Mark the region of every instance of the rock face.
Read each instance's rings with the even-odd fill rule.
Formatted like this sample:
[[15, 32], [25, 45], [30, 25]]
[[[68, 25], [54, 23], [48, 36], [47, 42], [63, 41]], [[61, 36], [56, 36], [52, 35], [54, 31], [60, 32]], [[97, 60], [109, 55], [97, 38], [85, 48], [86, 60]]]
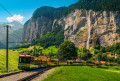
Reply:
[[61, 14], [65, 12], [67, 8], [65, 7], [56, 8], [50, 7], [45, 7], [47, 6], [39, 8], [34, 12], [34, 13], [31, 19], [26, 22], [24, 26], [23, 39], [25, 41], [33, 41], [47, 33], [53, 30], [54, 27], [57, 21], [60, 17], [61, 16], [63, 15]]
[[[120, 22], [119, 24], [120, 19], [120, 15], [119, 13], [107, 12], [108, 11], [100, 12], [96, 12], [89, 10], [79, 10], [77, 9], [74, 11], [66, 17], [63, 18], [59, 20], [59, 24], [63, 26], [65, 31], [64, 36], [65, 34], [65, 40], [72, 40], [70, 41], [74, 42], [77, 47], [85, 47], [87, 46], [87, 42], [89, 39], [90, 43], [89, 41], [89, 46], [93, 46], [97, 44], [100, 44], [102, 46], [109, 46], [114, 44], [120, 42]], [[90, 38], [88, 37], [89, 35], [90, 37]]]
[[[30, 20], [26, 22], [24, 26], [23, 39], [25, 41], [31, 41], [35, 40], [40, 37], [49, 32], [52, 31], [56, 24], [60, 25], [61, 28], [65, 30], [64, 34], [65, 38], [64, 40], [69, 40], [73, 42], [74, 42], [77, 47], [90, 47], [95, 45], [98, 44], [102, 46], [109, 46], [114, 44], [120, 42], [120, 22], [119, 24], [120, 18], [120, 13], [108, 12], [110, 11], [97, 12], [90, 10], [81, 10], [77, 9], [71, 12], [69, 15], [61, 17], [60, 15], [65, 12], [66, 8], [57, 8], [47, 7], [44, 7], [37, 9]], [[60, 11], [61, 13], [57, 12]], [[58, 14], [57, 15], [57, 16], [54, 15]]]

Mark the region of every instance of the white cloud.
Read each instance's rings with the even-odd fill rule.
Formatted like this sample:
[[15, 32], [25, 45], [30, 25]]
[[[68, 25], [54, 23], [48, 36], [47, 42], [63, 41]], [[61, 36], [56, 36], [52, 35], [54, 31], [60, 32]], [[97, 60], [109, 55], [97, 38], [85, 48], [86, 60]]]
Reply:
[[20, 22], [21, 21], [25, 18], [24, 17], [20, 15], [14, 15], [11, 17], [7, 17], [7, 19], [9, 22], [18, 21]]

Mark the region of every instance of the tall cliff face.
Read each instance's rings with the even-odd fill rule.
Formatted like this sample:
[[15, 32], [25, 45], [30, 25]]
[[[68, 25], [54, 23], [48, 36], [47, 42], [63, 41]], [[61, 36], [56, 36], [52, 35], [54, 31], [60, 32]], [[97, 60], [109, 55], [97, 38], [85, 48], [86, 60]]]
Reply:
[[27, 21], [24, 26], [23, 36], [23, 40], [26, 41], [33, 41], [40, 37], [41, 37], [45, 34], [52, 31], [55, 26], [55, 25], [57, 21], [62, 15], [66, 10], [68, 8], [64, 7], [57, 8], [49, 7], [45, 7], [47, 6], [39, 8], [34, 12], [34, 13], [30, 20]]
[[86, 47], [93, 46], [97, 44], [100, 44], [102, 46], [109, 46], [114, 44], [120, 42], [120, 22], [119, 24], [120, 19], [120, 15], [119, 13], [107, 12], [108, 11], [100, 12], [96, 12], [89, 10], [79, 10], [77, 9], [74, 11], [66, 17], [63, 17], [63, 18], [59, 20], [59, 24], [64, 28], [65, 32], [64, 31], [65, 40], [70, 40], [75, 43], [76, 46], [79, 47]]
[[43, 7], [38, 9], [34, 12], [34, 13], [31, 19], [25, 23], [24, 27], [23, 38], [24, 41], [33, 41], [40, 37], [41, 37], [45, 34], [53, 30], [53, 28], [59, 25], [60, 28], [61, 26], [61, 29], [64, 29], [64, 33], [65, 39], [63, 40], [69, 40], [73, 42], [74, 42], [77, 47], [85, 47], [90, 48], [88, 47], [94, 46], [97, 44], [101, 45], [102, 46], [109, 46], [114, 44], [120, 42], [120, 22], [119, 24], [120, 18], [120, 13], [116, 13], [108, 11], [98, 12], [97, 12], [90, 10], [77, 9], [71, 12], [69, 15], [61, 17], [64, 12], [65, 12], [67, 8], [65, 7], [57, 8], [47, 7]]

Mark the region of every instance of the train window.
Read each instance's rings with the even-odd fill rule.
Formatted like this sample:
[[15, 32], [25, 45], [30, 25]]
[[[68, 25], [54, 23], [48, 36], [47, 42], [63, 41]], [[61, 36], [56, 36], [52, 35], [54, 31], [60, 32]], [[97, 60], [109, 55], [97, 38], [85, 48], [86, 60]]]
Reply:
[[21, 63], [21, 58], [19, 58], [19, 63]]
[[31, 59], [31, 57], [20, 57], [19, 59], [19, 63], [30, 63]]

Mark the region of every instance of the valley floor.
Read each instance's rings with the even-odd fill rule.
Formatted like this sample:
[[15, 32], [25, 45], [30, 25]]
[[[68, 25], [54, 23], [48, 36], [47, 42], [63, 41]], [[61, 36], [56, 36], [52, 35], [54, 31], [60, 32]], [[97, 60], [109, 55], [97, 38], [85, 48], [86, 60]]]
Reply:
[[120, 71], [119, 70], [117, 71], [113, 71], [115, 70], [108, 71], [108, 69], [104, 69], [91, 67], [87, 66], [64, 66], [60, 67], [56, 67], [54, 71], [50, 74], [49, 73], [48, 78], [47, 78], [42, 81], [119, 81], [120, 76], [118, 75], [120, 75]]

